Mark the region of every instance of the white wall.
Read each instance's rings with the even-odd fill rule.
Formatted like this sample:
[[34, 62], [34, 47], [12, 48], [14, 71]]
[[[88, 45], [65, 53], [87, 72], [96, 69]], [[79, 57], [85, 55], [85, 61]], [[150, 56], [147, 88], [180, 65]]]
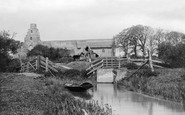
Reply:
[[111, 57], [112, 55], [112, 49], [104, 49], [104, 51], [103, 53], [103, 49], [91, 49], [101, 57]]

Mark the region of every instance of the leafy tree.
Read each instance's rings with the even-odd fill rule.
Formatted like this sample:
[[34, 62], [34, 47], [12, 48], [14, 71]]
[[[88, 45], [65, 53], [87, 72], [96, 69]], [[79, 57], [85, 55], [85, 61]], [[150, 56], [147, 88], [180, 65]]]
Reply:
[[[122, 48], [124, 52], [125, 56], [127, 56], [133, 53], [135, 54], [131, 56], [137, 57], [139, 53], [138, 54], [139, 49], [142, 53], [143, 58], [145, 58], [147, 55], [149, 58], [149, 60], [152, 60], [152, 58], [154, 55], [158, 57], [164, 61], [169, 64], [173, 67], [184, 67], [183, 64], [184, 63], [185, 63], [184, 49], [185, 49], [184, 45], [185, 43], [185, 34], [178, 32], [174, 31], [168, 32], [163, 31], [165, 30], [159, 29], [155, 29], [148, 26], [137, 25], [129, 28], [124, 29], [124, 30], [114, 37], [115, 41], [117, 42], [116, 45]], [[152, 61], [149, 61], [150, 63], [151, 69], [152, 67]]]
[[20, 43], [19, 41], [15, 41], [14, 38], [13, 40], [14, 34], [11, 36], [8, 32], [4, 31], [3, 31], [1, 32], [0, 33], [0, 61], [1, 59], [0, 64], [0, 72], [4, 72], [7, 71], [9, 63], [11, 62], [13, 54], [17, 53], [17, 49], [20, 47]]
[[165, 41], [168, 42], [169, 42], [173, 45], [175, 45], [182, 41], [183, 34], [175, 31], [172, 31], [168, 33], [165, 35]]
[[62, 58], [63, 59], [66, 61], [70, 61], [72, 60], [70, 56], [70, 51], [68, 49], [58, 48], [56, 49], [52, 47], [49, 48], [49, 47], [41, 45], [39, 45], [35, 46], [31, 51], [29, 51], [27, 55], [30, 56], [34, 56], [41, 55], [45, 57], [47, 57], [51, 60], [57, 62], [63, 62]]
[[185, 44], [181, 43], [178, 44], [174, 46], [172, 43], [168, 42], [164, 42], [160, 44], [158, 50], [159, 54], [159, 58], [166, 62], [167, 63], [172, 67], [185, 67]]

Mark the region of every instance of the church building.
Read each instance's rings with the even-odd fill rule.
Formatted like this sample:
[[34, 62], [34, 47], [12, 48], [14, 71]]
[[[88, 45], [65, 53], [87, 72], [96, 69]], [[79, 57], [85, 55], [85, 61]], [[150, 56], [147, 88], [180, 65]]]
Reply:
[[41, 41], [39, 31], [36, 24], [31, 24], [29, 29], [28, 30], [27, 34], [24, 39], [23, 48], [29, 51], [35, 47], [35, 46], [39, 44], [50, 47], [59, 48], [66, 48], [70, 50], [71, 52], [71, 56], [73, 55], [77, 55], [79, 51], [83, 48], [84, 48], [88, 46], [89, 47], [96, 53], [101, 57], [109, 57], [113, 56], [113, 51], [112, 47], [113, 39], [99, 39], [81, 40], [73, 40], [49, 41]]

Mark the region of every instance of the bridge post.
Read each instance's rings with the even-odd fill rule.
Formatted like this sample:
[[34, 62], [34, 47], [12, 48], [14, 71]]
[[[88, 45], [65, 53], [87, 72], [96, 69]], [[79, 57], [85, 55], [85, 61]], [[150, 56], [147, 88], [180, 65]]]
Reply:
[[29, 63], [27, 61], [26, 68], [26, 72], [29, 72]]
[[121, 59], [119, 57], [118, 62], [119, 65], [118, 66], [119, 70], [121, 67]]
[[107, 67], [108, 59], [106, 56], [105, 61], [105, 69]]
[[36, 70], [38, 70], [38, 61], [36, 56], [36, 63], [35, 61]]
[[37, 58], [37, 71], [40, 72], [40, 55], [38, 55]]
[[26, 72], [29, 72], [30, 66], [29, 61], [30, 63], [30, 57], [29, 60], [26, 64]]
[[46, 72], [48, 72], [48, 57], [46, 57]]

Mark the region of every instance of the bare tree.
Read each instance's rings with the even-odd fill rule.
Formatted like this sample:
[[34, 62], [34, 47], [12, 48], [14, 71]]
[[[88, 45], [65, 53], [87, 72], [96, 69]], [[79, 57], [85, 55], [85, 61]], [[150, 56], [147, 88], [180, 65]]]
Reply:
[[151, 55], [155, 54], [159, 54], [157, 53], [158, 47], [158, 45], [165, 41], [165, 34], [162, 29], [157, 29], [156, 28], [155, 33], [152, 37], [152, 41], [150, 42], [153, 42], [149, 45], [151, 45]]
[[115, 44], [124, 51], [124, 54], [127, 58], [128, 56], [129, 52], [128, 54], [129, 41], [129, 37], [127, 33], [128, 29], [125, 29], [121, 32], [116, 36], [115, 36], [114, 40], [115, 38], [116, 42]]

